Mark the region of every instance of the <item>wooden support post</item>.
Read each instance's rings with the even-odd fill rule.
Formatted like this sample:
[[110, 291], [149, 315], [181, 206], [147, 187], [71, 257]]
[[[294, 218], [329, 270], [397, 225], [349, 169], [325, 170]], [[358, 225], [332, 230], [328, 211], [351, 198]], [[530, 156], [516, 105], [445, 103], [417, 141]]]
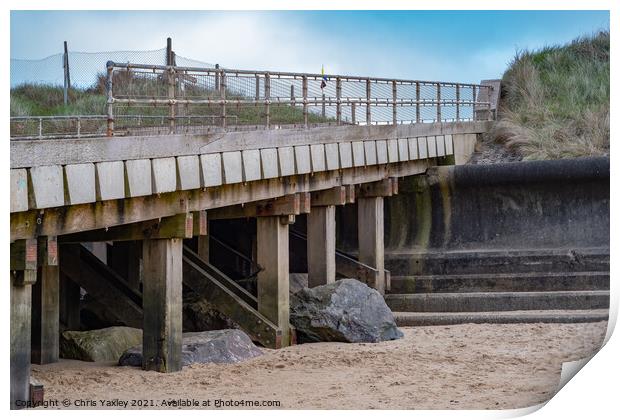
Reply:
[[257, 217], [257, 262], [262, 269], [257, 276], [257, 289], [258, 311], [277, 326], [283, 332], [276, 345], [277, 348], [289, 345], [290, 341], [289, 310], [289, 234], [288, 224], [282, 223], [281, 216]]
[[199, 223], [198, 230], [196, 224], [194, 226], [194, 234], [197, 235], [197, 253], [200, 258], [205, 262], [209, 263], [209, 234], [207, 212], [205, 211], [200, 211], [198, 215], [194, 214], [194, 220], [198, 219]]
[[385, 294], [384, 252], [384, 210], [383, 197], [372, 197], [358, 198], [358, 227], [359, 249], [359, 261], [376, 269], [379, 274], [375, 280], [375, 284], [370, 286], [374, 288], [382, 294]]
[[11, 243], [10, 288], [10, 408], [22, 408], [24, 403], [29, 400], [31, 352], [31, 322], [32, 284], [36, 283], [37, 263], [37, 240], [21, 240]]
[[416, 89], [416, 123], [420, 123], [421, 121], [420, 102], [420, 83], [418, 82], [417, 81], [415, 85]]
[[59, 309], [60, 286], [58, 260], [58, 249], [55, 237], [41, 237], [38, 242], [38, 279], [32, 289], [31, 362], [37, 364], [45, 364], [59, 362], [59, 322], [60, 318]]
[[341, 97], [342, 85], [341, 78], [337, 76], [336, 81], [336, 113], [337, 125], [341, 125], [342, 123], [342, 116]]
[[140, 291], [143, 280], [144, 269], [142, 255], [143, 247], [141, 239], [129, 242], [127, 251], [128, 253], [127, 280], [128, 285], [135, 291]]
[[74, 331], [80, 329], [80, 301], [81, 297], [80, 292], [80, 286], [66, 276], [61, 274], [60, 279], [60, 296], [59, 300], [60, 312], [60, 323], [63, 324], [66, 330]]
[[174, 372], [182, 369], [182, 266], [183, 240], [179, 237], [169, 239], [149, 239], [143, 241], [143, 254], [145, 271], [144, 275], [143, 298], [143, 369], [161, 372]]
[[307, 218], [307, 250], [308, 272], [308, 287], [313, 287], [334, 282], [336, 278], [336, 244], [335, 205], [327, 205], [325, 206], [313, 206]]
[[393, 101], [392, 103], [393, 105], [392, 114], [393, 125], [397, 125], [397, 85], [396, 80], [392, 81], [392, 97]]
[[302, 85], [303, 105], [303, 109], [304, 127], [307, 128], [308, 126], [308, 89], [307, 76], [303, 75], [305, 76], [302, 76]]

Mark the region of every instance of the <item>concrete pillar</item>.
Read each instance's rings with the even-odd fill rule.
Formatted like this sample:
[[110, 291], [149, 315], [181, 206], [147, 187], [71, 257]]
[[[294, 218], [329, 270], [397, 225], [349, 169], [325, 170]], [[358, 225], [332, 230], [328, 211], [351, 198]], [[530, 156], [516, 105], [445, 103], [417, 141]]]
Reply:
[[311, 212], [307, 215], [307, 250], [308, 272], [308, 287], [313, 287], [334, 282], [336, 277], [336, 262], [335, 258], [336, 246], [335, 205], [311, 207]]
[[31, 305], [32, 293], [31, 286], [36, 280], [36, 270], [24, 270], [22, 271], [11, 271], [10, 280], [10, 400], [11, 408], [21, 408], [19, 401], [29, 401], [29, 390], [31, 355]]
[[143, 369], [164, 372], [173, 372], [181, 370], [182, 366], [182, 258], [183, 241], [179, 237], [170, 239], [151, 239], [143, 241], [144, 278], [143, 289]]
[[67, 330], [71, 330], [75, 331], [80, 329], [80, 286], [64, 275], [60, 275], [60, 280], [60, 322], [65, 326]]
[[257, 282], [258, 311], [279, 327], [282, 331], [281, 346], [287, 346], [290, 342], [289, 319], [289, 275], [288, 218], [284, 219], [278, 216], [257, 217], [257, 261], [262, 270], [258, 273]]
[[31, 345], [32, 350], [31, 361], [36, 364], [45, 364], [58, 362], [59, 358], [59, 331], [60, 309], [59, 300], [60, 294], [59, 265], [42, 265], [38, 270], [38, 279], [32, 289], [32, 326]]
[[358, 207], [358, 230], [359, 252], [359, 261], [377, 269], [380, 274], [377, 279], [377, 283], [373, 287], [384, 295], [385, 289], [384, 262], [384, 212], [383, 197], [367, 197], [357, 199]]

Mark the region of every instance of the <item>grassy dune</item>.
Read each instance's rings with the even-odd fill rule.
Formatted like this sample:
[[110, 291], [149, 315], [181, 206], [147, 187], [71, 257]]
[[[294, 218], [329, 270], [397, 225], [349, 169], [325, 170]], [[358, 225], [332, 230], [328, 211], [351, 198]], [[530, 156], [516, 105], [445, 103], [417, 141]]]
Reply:
[[489, 136], [493, 141], [504, 144], [518, 153], [525, 159], [532, 160], [608, 155], [610, 139], [609, 121], [610, 97], [610, 49], [609, 32], [600, 32], [594, 35], [577, 39], [567, 45], [547, 47], [537, 51], [525, 51], [518, 53], [503, 76], [502, 85], [502, 95], [498, 121]]

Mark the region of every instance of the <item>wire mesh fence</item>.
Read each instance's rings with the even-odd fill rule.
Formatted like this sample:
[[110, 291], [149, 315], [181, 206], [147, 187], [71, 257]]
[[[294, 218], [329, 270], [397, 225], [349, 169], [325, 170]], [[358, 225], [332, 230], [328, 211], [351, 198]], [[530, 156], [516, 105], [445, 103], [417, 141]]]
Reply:
[[466, 121], [491, 118], [488, 87], [479, 85], [315, 74], [228, 69], [171, 53], [170, 48], [149, 51], [123, 51], [96, 53], [69, 52], [48, 57], [42, 60], [27, 60], [11, 59], [11, 138], [79, 137], [109, 135], [179, 133], [196, 133], [217, 129], [249, 129], [325, 125], [397, 124], [448, 121]]

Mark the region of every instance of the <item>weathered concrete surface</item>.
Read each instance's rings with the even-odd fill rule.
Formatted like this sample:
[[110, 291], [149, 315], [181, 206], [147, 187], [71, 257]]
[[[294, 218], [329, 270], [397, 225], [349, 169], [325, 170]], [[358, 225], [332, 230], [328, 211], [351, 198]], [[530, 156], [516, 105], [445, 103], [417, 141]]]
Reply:
[[26, 169], [12, 169], [10, 172], [10, 212], [17, 212], [28, 210], [28, 175]]
[[66, 202], [70, 205], [86, 203], [95, 201], [96, 197], [95, 178], [95, 165], [91, 163], [86, 163], [84, 164], [66, 165], [64, 169], [65, 173], [65, 182]]
[[[262, 355], [262, 351], [252, 343], [251, 339], [242, 331], [235, 329], [227, 329], [214, 331], [183, 333], [182, 360], [183, 366], [187, 366], [200, 363], [235, 363]], [[126, 351], [119, 359], [119, 365], [124, 366], [142, 366], [142, 346], [136, 346]]]
[[340, 341], [345, 342], [376, 342], [401, 338], [402, 334], [396, 326], [392, 313], [379, 292], [354, 279], [343, 279], [329, 284], [312, 288], [305, 288], [291, 296], [291, 323], [296, 329], [298, 342]]
[[61, 334], [60, 345], [60, 357], [67, 359], [73, 359], [96, 362], [103, 361], [115, 361], [129, 348], [139, 345], [142, 341], [142, 330], [129, 327], [119, 327], [121, 326], [88, 331], [66, 331]]

